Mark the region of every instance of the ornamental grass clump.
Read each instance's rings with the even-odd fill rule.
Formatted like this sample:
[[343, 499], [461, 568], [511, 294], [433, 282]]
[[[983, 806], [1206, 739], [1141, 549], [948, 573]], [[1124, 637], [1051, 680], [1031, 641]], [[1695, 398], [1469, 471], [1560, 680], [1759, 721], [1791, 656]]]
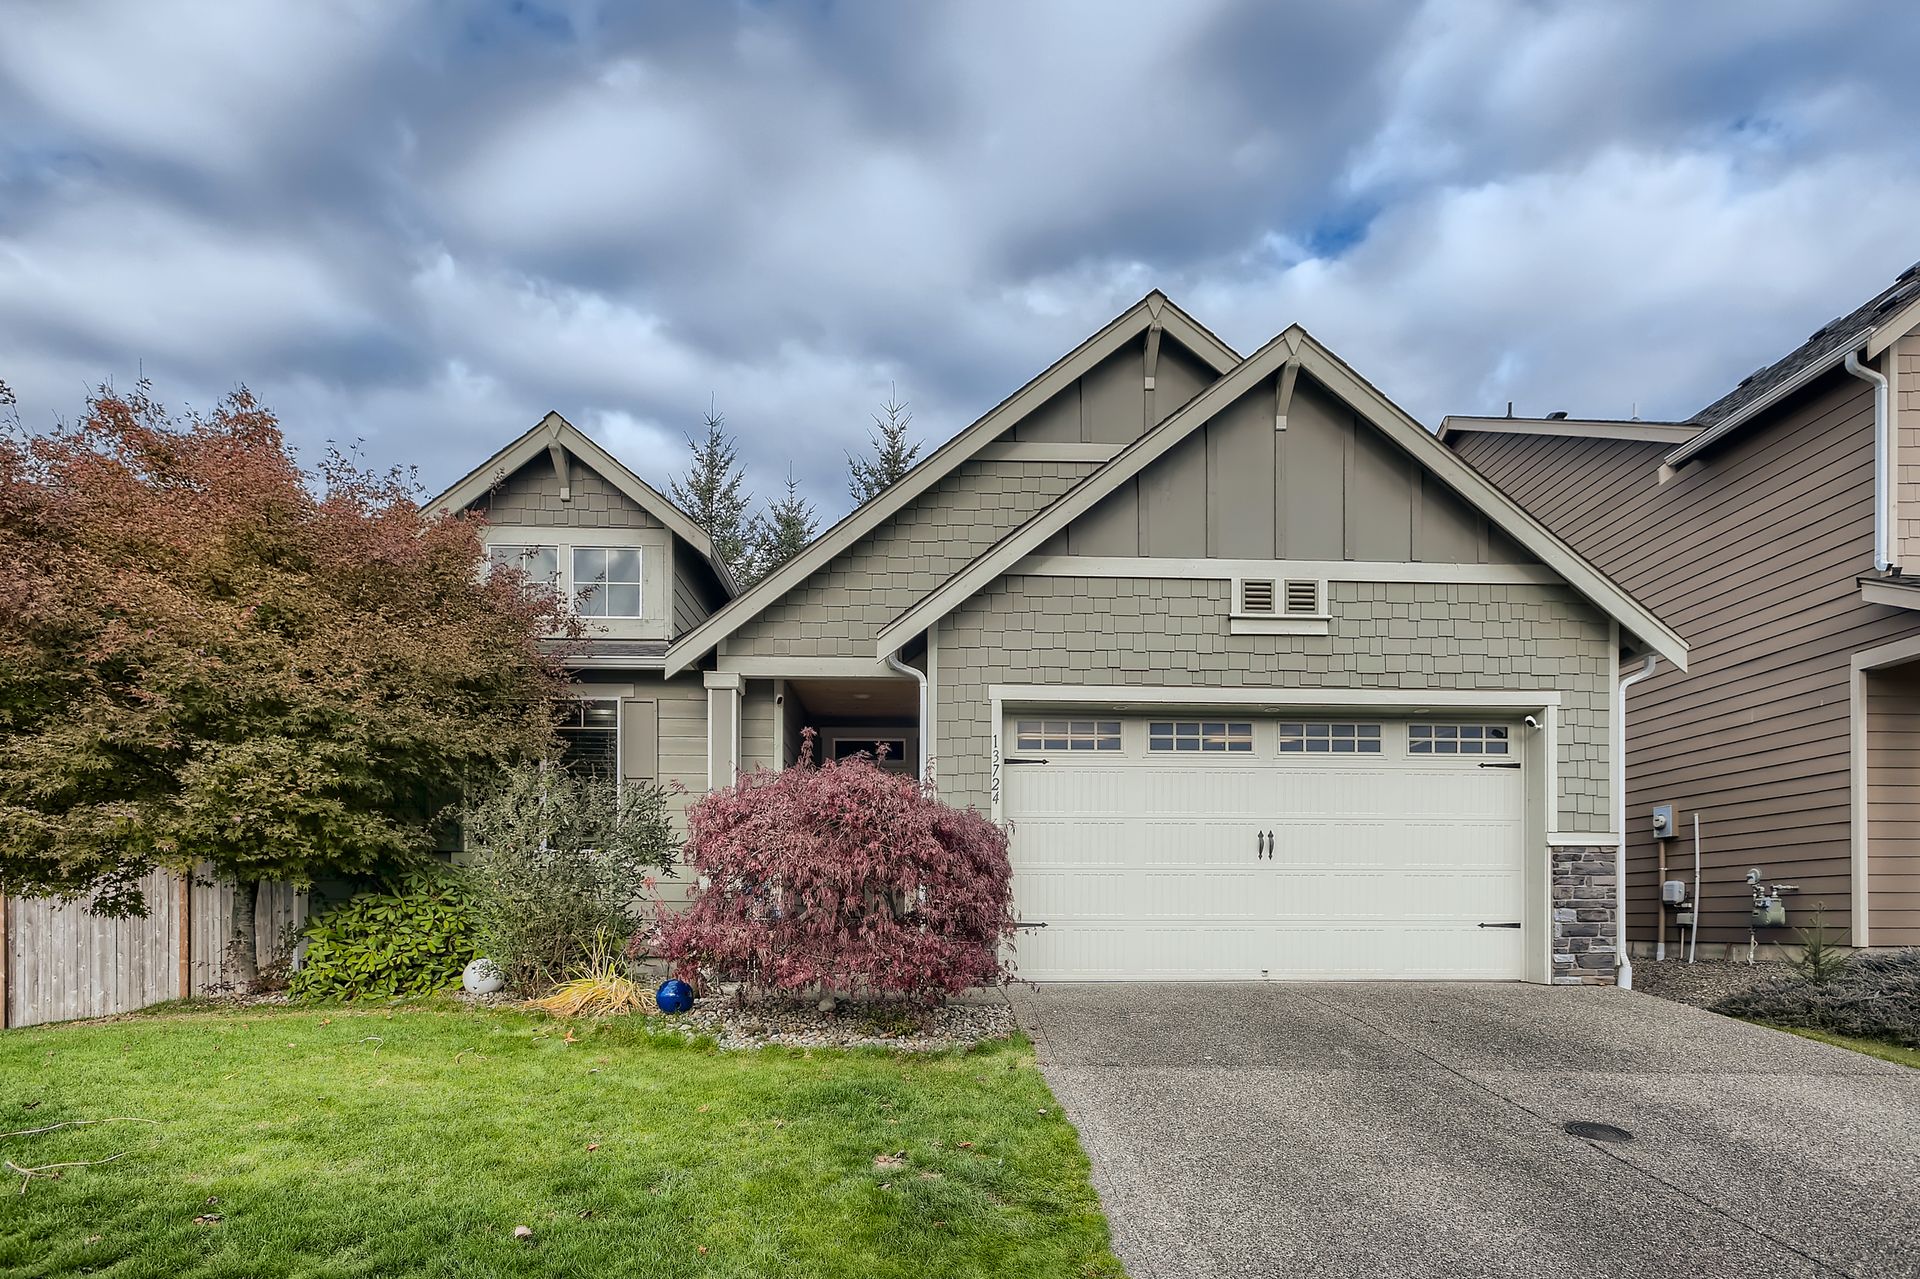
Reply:
[[686, 856], [700, 878], [687, 909], [663, 919], [657, 936], [636, 936], [634, 948], [649, 948], [673, 962], [677, 976], [741, 982], [755, 991], [792, 995], [819, 991], [856, 997], [885, 997], [928, 1008], [968, 988], [996, 984], [1011, 976], [1004, 952], [1014, 933], [1007, 834], [983, 816], [942, 803], [914, 779], [885, 771], [863, 756], [813, 766], [811, 733], [807, 734], [800, 763], [781, 772], [757, 771], [703, 798], [690, 809]]

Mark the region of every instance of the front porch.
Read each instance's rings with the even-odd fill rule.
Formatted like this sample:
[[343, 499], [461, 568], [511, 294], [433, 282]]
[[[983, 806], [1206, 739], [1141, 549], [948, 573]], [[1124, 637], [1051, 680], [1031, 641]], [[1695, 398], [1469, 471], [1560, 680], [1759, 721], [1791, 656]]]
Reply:
[[818, 661], [795, 660], [780, 667], [757, 664], [752, 673], [723, 669], [704, 673], [710, 738], [710, 786], [719, 786], [757, 766], [784, 768], [800, 761], [807, 732], [813, 734], [813, 761], [868, 755], [886, 770], [918, 778], [922, 729], [919, 682], [876, 663], [849, 662], [824, 669]]

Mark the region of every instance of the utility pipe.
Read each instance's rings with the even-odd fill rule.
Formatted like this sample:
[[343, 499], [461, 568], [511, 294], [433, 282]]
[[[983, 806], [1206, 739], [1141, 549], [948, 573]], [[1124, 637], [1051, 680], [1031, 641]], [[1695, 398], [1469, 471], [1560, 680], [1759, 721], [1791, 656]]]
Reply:
[[1886, 573], [1892, 566], [1888, 512], [1890, 486], [1889, 382], [1885, 375], [1860, 363], [1857, 351], [1849, 351], [1843, 361], [1847, 372], [1872, 384], [1874, 412], [1874, 563], [1876, 571]]
[[1697, 940], [1701, 922], [1702, 907], [1700, 900], [1701, 860], [1699, 815], [1697, 811], [1693, 814], [1694, 838], [1694, 868], [1692, 902], [1693, 923], [1690, 929], [1688, 952], [1688, 964], [1694, 963], [1697, 955]]
[[1632, 685], [1654, 674], [1658, 664], [1658, 655], [1648, 654], [1638, 671], [1617, 678], [1614, 691], [1613, 740], [1614, 831], [1616, 840], [1615, 891], [1616, 929], [1616, 984], [1625, 989], [1632, 989], [1633, 972], [1627, 944], [1626, 801], [1625, 749], [1626, 729], [1626, 691]]
[[928, 787], [928, 728], [927, 724], [928, 692], [927, 676], [924, 672], [905, 663], [901, 658], [900, 650], [885, 657], [886, 665], [898, 673], [911, 677], [917, 682], [919, 707], [917, 740], [918, 744], [918, 779], [923, 791]]
[[[1657, 837], [1655, 842], [1658, 855], [1658, 873], [1657, 882], [1660, 892], [1660, 905], [1658, 911], [1658, 931], [1655, 957], [1656, 961], [1664, 961], [1666, 957], [1666, 949], [1667, 909], [1664, 901], [1666, 877], [1668, 872], [1666, 852], [1668, 840]], [[1670, 832], [1659, 832], [1665, 834]]]

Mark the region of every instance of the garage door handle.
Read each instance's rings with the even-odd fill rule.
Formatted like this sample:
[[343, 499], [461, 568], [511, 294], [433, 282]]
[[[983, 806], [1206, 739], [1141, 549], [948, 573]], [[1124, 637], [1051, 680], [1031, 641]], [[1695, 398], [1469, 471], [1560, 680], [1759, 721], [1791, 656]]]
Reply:
[[1518, 929], [1522, 928], [1522, 922], [1510, 922], [1492, 923], [1482, 922], [1476, 926], [1482, 929]]
[[1273, 832], [1270, 830], [1266, 832], [1266, 851], [1267, 859], [1272, 860], [1274, 853], [1275, 838]]

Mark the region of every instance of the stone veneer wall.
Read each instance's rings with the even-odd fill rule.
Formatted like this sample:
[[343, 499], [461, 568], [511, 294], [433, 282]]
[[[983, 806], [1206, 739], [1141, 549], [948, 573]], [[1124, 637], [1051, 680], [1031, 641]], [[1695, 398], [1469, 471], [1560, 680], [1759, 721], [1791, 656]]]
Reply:
[[1611, 985], [1615, 983], [1616, 952], [1615, 913], [1615, 851], [1609, 847], [1584, 846], [1551, 848], [1552, 948], [1552, 983], [1566, 985]]

